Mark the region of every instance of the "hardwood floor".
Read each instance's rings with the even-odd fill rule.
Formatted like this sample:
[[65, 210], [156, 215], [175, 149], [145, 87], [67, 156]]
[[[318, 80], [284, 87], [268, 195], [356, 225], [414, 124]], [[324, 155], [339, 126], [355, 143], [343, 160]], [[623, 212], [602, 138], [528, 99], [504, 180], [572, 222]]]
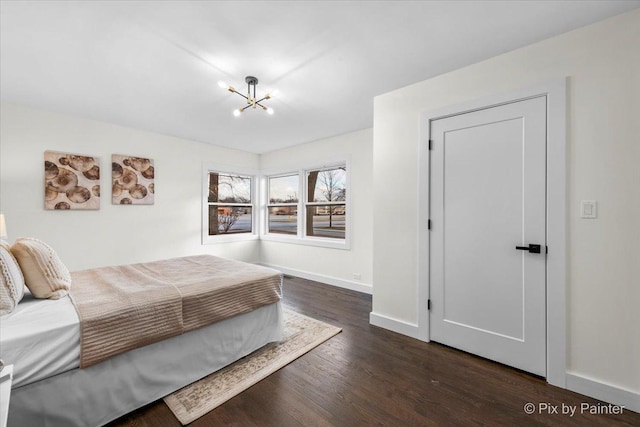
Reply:
[[[284, 288], [284, 303], [296, 311], [343, 328], [341, 333], [191, 424], [195, 426], [365, 426], [374, 425], [407, 426], [500, 425], [592, 426], [640, 426], [640, 414], [626, 410], [620, 415], [581, 414], [581, 404], [606, 405], [593, 399], [549, 385], [542, 379], [436, 343], [426, 343], [369, 325], [371, 296], [297, 278], [286, 277]], [[179, 422], [161, 400], [112, 422], [109, 426], [180, 426]], [[537, 411], [544, 403], [558, 407], [558, 414], [545, 413], [525, 414], [524, 405], [528, 402], [534, 403]], [[562, 405], [577, 409], [574, 416], [562, 414]]]

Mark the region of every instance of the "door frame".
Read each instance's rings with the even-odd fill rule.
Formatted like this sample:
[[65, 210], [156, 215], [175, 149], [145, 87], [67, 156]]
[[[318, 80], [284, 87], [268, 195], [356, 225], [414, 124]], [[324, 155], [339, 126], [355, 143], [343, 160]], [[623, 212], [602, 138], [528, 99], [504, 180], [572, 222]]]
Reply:
[[420, 113], [420, 136], [418, 158], [419, 165], [418, 188], [418, 337], [424, 341], [430, 341], [428, 301], [430, 293], [429, 279], [430, 275], [430, 238], [427, 220], [430, 218], [430, 155], [429, 151], [430, 125], [432, 121], [448, 117], [542, 96], [546, 96], [547, 114], [547, 122], [546, 197], [547, 201], [546, 220], [546, 236], [548, 249], [546, 269], [546, 381], [553, 385], [566, 388], [567, 329], [566, 318], [567, 242], [567, 159], [566, 126], [566, 98], [567, 78], [561, 78], [534, 86], [489, 96], [427, 112]]

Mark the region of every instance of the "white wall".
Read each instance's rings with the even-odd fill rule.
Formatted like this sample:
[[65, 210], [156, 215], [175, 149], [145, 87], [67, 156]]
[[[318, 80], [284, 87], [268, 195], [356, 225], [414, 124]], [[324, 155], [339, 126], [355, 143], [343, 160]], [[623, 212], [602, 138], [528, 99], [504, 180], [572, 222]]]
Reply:
[[[273, 170], [294, 171], [304, 166], [322, 165], [324, 161], [350, 158], [350, 186], [347, 190], [350, 194], [352, 226], [351, 245], [350, 250], [327, 248], [261, 240], [261, 263], [281, 267], [286, 272], [370, 293], [372, 280], [372, 220], [373, 216], [372, 187], [372, 129], [360, 131], [309, 143], [261, 155], [260, 166], [263, 171]], [[353, 273], [362, 275], [360, 279], [354, 279]]]
[[[372, 129], [361, 131], [266, 154], [259, 155], [166, 136], [68, 115], [53, 113], [2, 102], [0, 116], [0, 209], [5, 213], [10, 241], [20, 237], [36, 237], [50, 244], [71, 270], [148, 261], [178, 256], [206, 253], [252, 262], [259, 262], [282, 267], [287, 272], [371, 293], [372, 273]], [[202, 163], [253, 169], [297, 168], [325, 160], [349, 158], [351, 162], [351, 176], [352, 237], [350, 250], [315, 247], [287, 243], [250, 241], [201, 245], [201, 217]], [[44, 193], [43, 152], [50, 150], [98, 156], [101, 160], [101, 209], [96, 211], [44, 211]], [[156, 173], [155, 204], [150, 206], [123, 206], [110, 204], [111, 156], [115, 153], [154, 158]], [[361, 274], [361, 279], [353, 279], [353, 273]]]
[[[36, 237], [50, 244], [58, 253], [65, 264], [72, 270], [108, 265], [134, 263], [187, 255], [206, 253], [247, 261], [259, 261], [259, 247], [256, 241], [201, 245], [202, 162], [206, 162], [258, 169], [259, 155], [175, 138], [76, 117], [51, 113], [3, 103], [0, 112], [0, 208], [5, 214], [10, 241], [23, 236]], [[101, 209], [96, 211], [44, 211], [44, 187], [43, 154], [45, 150], [50, 150], [99, 156], [101, 160]], [[154, 159], [156, 172], [155, 183], [155, 204], [148, 206], [124, 206], [111, 204], [111, 154], [130, 154]]]
[[[410, 324], [417, 324], [417, 249], [418, 217], [412, 213], [391, 229], [387, 224], [397, 204], [388, 202], [391, 194], [395, 201], [403, 203], [405, 211], [417, 213], [418, 151], [420, 113], [568, 76], [568, 189], [569, 225], [568, 342], [568, 367], [572, 374], [631, 392], [634, 400], [640, 391], [640, 253], [640, 47], [640, 9], [378, 97], [374, 101], [374, 248], [373, 257], [373, 313]], [[595, 220], [580, 219], [578, 208], [581, 199], [597, 199], [599, 218]], [[404, 176], [406, 185], [398, 187], [388, 176]]]

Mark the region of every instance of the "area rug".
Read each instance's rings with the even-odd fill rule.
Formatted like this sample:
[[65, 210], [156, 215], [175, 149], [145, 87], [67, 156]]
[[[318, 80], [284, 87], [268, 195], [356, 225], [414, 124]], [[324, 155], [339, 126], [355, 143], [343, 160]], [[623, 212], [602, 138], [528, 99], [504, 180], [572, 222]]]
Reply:
[[342, 329], [284, 308], [284, 340], [278, 343], [271, 343], [230, 365], [196, 382], [191, 384], [164, 398], [165, 402], [174, 414], [183, 425], [190, 423], [214, 409], [225, 402], [311, 350], [340, 332]]

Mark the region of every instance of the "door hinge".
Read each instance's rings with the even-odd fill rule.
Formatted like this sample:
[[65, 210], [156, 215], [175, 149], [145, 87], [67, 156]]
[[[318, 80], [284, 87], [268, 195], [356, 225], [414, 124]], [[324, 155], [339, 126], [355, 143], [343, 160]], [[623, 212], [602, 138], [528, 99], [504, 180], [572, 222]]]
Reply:
[[427, 304], [427, 309], [430, 310], [431, 310], [431, 304], [430, 299], [428, 299]]
[[432, 226], [431, 220], [429, 218], [428, 223], [428, 229], [431, 230]]
[[428, 142], [428, 149], [431, 150], [433, 149], [433, 140], [430, 139]]
[[549, 249], [548, 246], [545, 246], [546, 250], [547, 255], [549, 253]]

